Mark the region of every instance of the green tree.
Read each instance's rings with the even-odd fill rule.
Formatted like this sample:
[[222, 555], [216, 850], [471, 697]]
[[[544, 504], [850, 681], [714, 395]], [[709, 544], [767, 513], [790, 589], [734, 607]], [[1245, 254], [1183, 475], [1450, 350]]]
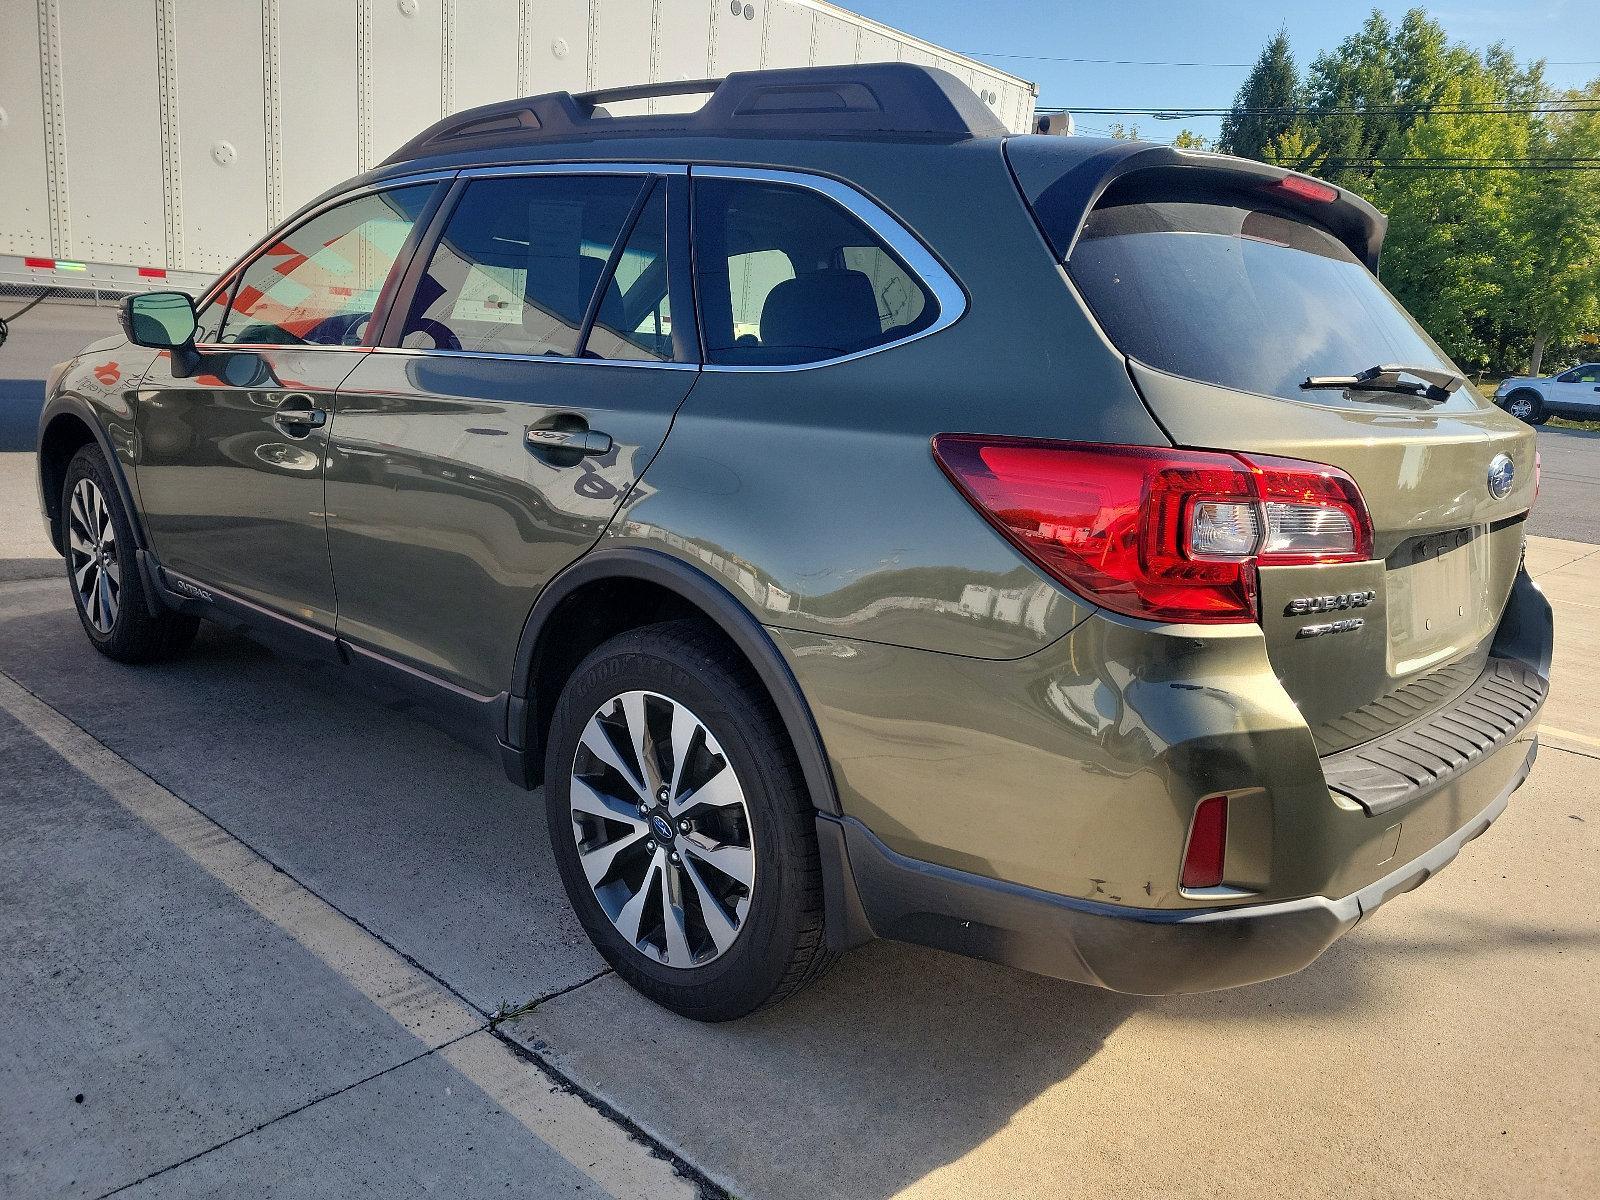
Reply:
[[[1507, 325], [1526, 339], [1529, 347], [1529, 374], [1540, 374], [1548, 347], [1576, 341], [1600, 327], [1600, 173], [1592, 169], [1550, 169], [1517, 172], [1510, 184]], [[1600, 158], [1600, 109], [1585, 112], [1552, 114], [1539, 122], [1531, 143], [1533, 154], [1550, 158]], [[1580, 92], [1565, 93], [1568, 100], [1600, 101], [1600, 80]]]
[[[1502, 44], [1479, 53], [1451, 41], [1442, 25], [1415, 8], [1395, 22], [1374, 10], [1355, 33], [1311, 62], [1294, 113], [1249, 111], [1285, 105], [1261, 97], [1286, 95], [1294, 64], [1282, 31], [1269, 42], [1225, 122], [1221, 148], [1312, 173], [1369, 198], [1390, 217], [1383, 258], [1383, 281], [1462, 365], [1506, 370], [1528, 355], [1539, 365], [1546, 347], [1570, 345], [1600, 330], [1600, 172], [1515, 166], [1530, 157], [1600, 158], [1600, 112], [1563, 114], [1524, 111], [1551, 97], [1539, 63], [1523, 67]], [[1600, 85], [1580, 94], [1600, 105]]]
[[1212, 143], [1202, 136], [1186, 128], [1179, 131], [1173, 139], [1171, 143], [1175, 148], [1208, 151], [1213, 149]]
[[1289, 134], [1299, 124], [1294, 112], [1304, 102], [1303, 88], [1291, 51], [1287, 31], [1281, 28], [1268, 43], [1237, 94], [1231, 112], [1223, 119], [1218, 146], [1224, 152], [1246, 157], [1265, 159], [1269, 156], [1275, 142]]

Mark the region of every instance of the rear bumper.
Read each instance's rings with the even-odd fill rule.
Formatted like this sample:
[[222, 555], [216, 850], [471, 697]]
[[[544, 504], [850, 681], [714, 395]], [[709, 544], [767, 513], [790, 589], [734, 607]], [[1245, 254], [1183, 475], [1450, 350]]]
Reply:
[[1336, 899], [1316, 896], [1284, 902], [1223, 908], [1175, 910], [1139, 909], [1065, 897], [906, 857], [886, 846], [859, 822], [847, 817], [842, 824], [853, 883], [865, 921], [878, 936], [919, 943], [1056, 977], [1132, 994], [1157, 995], [1217, 990], [1292, 974], [1315, 960], [1332, 942], [1389, 899], [1417, 887], [1453, 860], [1466, 843], [1481, 835], [1506, 808], [1511, 793], [1525, 781], [1537, 752], [1537, 740], [1513, 742], [1495, 756], [1519, 757], [1507, 784], [1490, 804], [1430, 850], [1353, 893]]

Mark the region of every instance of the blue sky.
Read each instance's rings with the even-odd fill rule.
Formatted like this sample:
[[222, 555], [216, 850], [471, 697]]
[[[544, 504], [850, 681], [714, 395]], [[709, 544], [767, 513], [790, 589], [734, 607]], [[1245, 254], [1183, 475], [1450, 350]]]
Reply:
[[[1300, 66], [1353, 31], [1374, 6], [1397, 18], [1414, 3], [1373, 3], [1369, 0], [935, 0], [841, 0], [846, 7], [1040, 83], [1040, 105], [1217, 107], [1229, 104], [1249, 67], [1166, 67], [1042, 61], [977, 53], [1217, 63], [1251, 63], [1280, 24], [1287, 27]], [[1452, 0], [1423, 6], [1457, 40], [1478, 48], [1504, 40], [1522, 60], [1547, 59], [1547, 78], [1558, 86], [1578, 86], [1600, 75], [1600, 5], [1593, 0]], [[1137, 119], [1145, 137], [1168, 138], [1185, 125], [1209, 137], [1217, 134], [1217, 120], [1166, 122]], [[1079, 118], [1080, 127], [1103, 128], [1112, 117]]]

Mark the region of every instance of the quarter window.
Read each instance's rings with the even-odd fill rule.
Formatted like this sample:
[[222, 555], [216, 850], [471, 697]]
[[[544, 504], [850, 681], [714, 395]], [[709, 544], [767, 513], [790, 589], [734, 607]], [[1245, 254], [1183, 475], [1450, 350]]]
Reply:
[[895, 342], [925, 329], [937, 318], [937, 304], [925, 286], [877, 235], [838, 203], [811, 190], [785, 184], [702, 178], [695, 183], [695, 232], [700, 314], [708, 361], [720, 364], [800, 364], [826, 360]]
[[312, 345], [359, 345], [384, 284], [433, 189], [431, 184], [397, 188], [366, 195], [331, 208], [282, 235], [243, 270], [218, 334], [212, 329], [212, 306], [208, 306], [202, 325], [205, 337], [233, 344]]
[[[467, 185], [420, 280], [403, 331], [401, 345], [414, 348], [571, 357], [577, 355], [585, 318], [612, 256], [648, 180], [621, 176], [531, 176], [473, 180]], [[607, 356], [644, 357], [646, 350], [630, 338], [645, 323], [643, 315], [630, 325], [619, 280], [608, 280], [597, 313], [611, 335], [605, 338]], [[629, 267], [629, 282], [637, 284], [662, 252], [642, 246]], [[662, 324], [669, 328], [670, 317], [663, 312]]]

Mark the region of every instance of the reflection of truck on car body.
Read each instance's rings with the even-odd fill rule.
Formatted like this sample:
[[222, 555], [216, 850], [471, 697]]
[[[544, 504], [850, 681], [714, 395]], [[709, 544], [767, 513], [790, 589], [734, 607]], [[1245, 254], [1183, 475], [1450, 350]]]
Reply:
[[[364, 0], [332, 6], [317, 0], [262, 0], [224, 5], [93, 5], [43, 1], [0, 5], [0, 291], [51, 286], [89, 292], [177, 287], [197, 294], [244, 247], [326, 187], [375, 165], [410, 136], [448, 113], [492, 101], [561, 89], [579, 92], [616, 85], [718, 77], [735, 70], [897, 60], [940, 67], [970, 85], [1003, 125], [1018, 133], [1031, 127], [1036, 88], [1024, 80], [819, 0], [657, 0], [655, 7], [588, 0]], [[673, 99], [646, 99], [610, 106], [614, 115], [670, 109]]]
[[1512, 377], [1505, 380], [1495, 392], [1495, 403], [1518, 418], [1535, 425], [1542, 424], [1551, 416], [1564, 416], [1585, 419], [1600, 418], [1600, 363], [1590, 363], [1575, 367], [1550, 377]]

